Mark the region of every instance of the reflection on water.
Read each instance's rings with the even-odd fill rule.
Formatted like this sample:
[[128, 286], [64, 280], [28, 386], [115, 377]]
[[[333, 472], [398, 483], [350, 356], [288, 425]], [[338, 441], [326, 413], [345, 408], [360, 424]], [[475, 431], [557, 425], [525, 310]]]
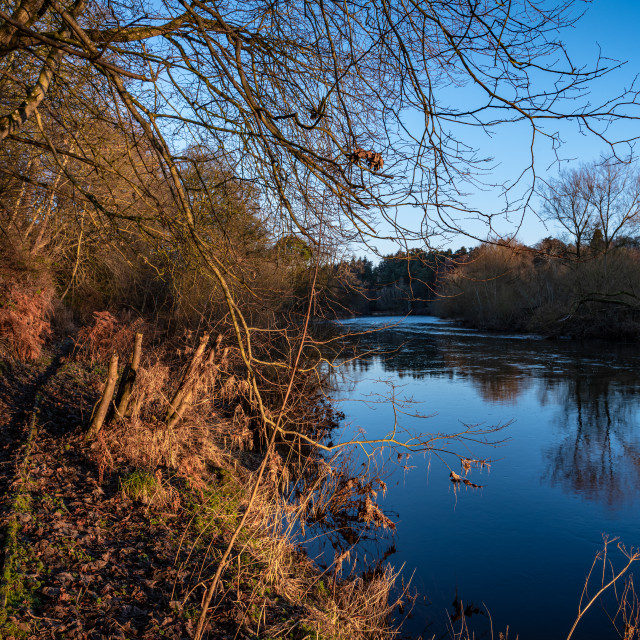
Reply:
[[[452, 381], [467, 379], [485, 403], [511, 406], [516, 419], [518, 399], [534, 386], [541, 406], [551, 404], [558, 409], [553, 421], [564, 437], [544, 451], [548, 464], [545, 477], [586, 498], [600, 500], [610, 506], [627, 501], [635, 495], [634, 488], [640, 479], [640, 453], [636, 421], [638, 410], [640, 353], [635, 347], [600, 344], [577, 345], [565, 342], [546, 342], [534, 337], [489, 335], [460, 330], [434, 318], [416, 318], [405, 321], [408, 325], [360, 336], [356, 339], [365, 355], [359, 360], [345, 364], [346, 380], [381, 369], [386, 373], [393, 373], [398, 381], [446, 378]], [[365, 321], [368, 329], [384, 323], [384, 319]]]
[[[364, 426], [370, 436], [384, 434], [393, 418], [388, 405], [358, 402], [383, 392], [382, 379], [397, 385], [399, 396], [418, 402], [416, 411], [437, 416], [426, 423], [403, 415], [403, 427], [415, 430], [454, 430], [465, 424], [515, 423], [508, 430], [509, 444], [490, 454], [496, 459], [484, 489], [453, 496], [447, 481], [430, 460], [412, 461], [410, 473], [398, 468], [383, 507], [398, 513], [397, 562], [406, 562], [408, 574], [415, 570], [414, 583], [433, 603], [417, 608], [407, 627], [414, 634], [424, 632], [444, 610], [456, 621], [486, 604], [497, 630], [507, 625], [523, 639], [544, 637], [562, 638], [572, 623], [584, 576], [605, 532], [621, 536], [629, 546], [640, 543], [640, 381], [640, 352], [635, 347], [546, 341], [526, 336], [502, 336], [461, 329], [434, 318], [410, 318], [391, 329], [367, 333], [357, 339], [364, 358], [344, 365], [341, 397], [349, 428]], [[346, 321], [346, 329], [364, 332], [384, 326], [385, 318]], [[574, 638], [597, 638], [604, 630], [594, 620]], [[468, 600], [458, 599], [458, 587]], [[454, 613], [450, 608], [455, 588]]]
[[634, 380], [615, 379], [604, 372], [595, 375], [576, 372], [574, 377], [557, 384], [562, 410], [558, 416], [557, 422], [565, 435], [561, 441], [550, 446], [545, 452], [549, 465], [549, 477], [553, 483], [557, 483], [585, 498], [601, 501], [612, 507], [630, 502], [635, 496], [640, 479], [640, 449], [638, 444], [635, 417], [637, 409], [634, 401], [639, 389]]

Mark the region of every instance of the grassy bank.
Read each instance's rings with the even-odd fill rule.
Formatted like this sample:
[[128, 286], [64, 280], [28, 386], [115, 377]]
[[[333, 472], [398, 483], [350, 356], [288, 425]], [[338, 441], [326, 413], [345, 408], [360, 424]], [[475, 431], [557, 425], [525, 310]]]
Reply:
[[[207, 586], [247, 505], [264, 452], [253, 418], [249, 389], [238, 372], [238, 356], [222, 337], [210, 347], [179, 420], [169, 428], [166, 409], [194, 359], [195, 336], [178, 344], [158, 346], [145, 342], [127, 414], [105, 421], [96, 438], [87, 442], [85, 430], [103, 390], [107, 372], [106, 354], [119, 346], [112, 339], [125, 329], [114, 325], [110, 343], [93, 325], [78, 337], [76, 350], [60, 361], [44, 386], [37, 375], [51, 358], [47, 351], [29, 366], [5, 359], [1, 394], [3, 419], [14, 424], [13, 432], [5, 430], [4, 452], [15, 470], [3, 504], [5, 562], [0, 635], [17, 638], [184, 638], [193, 637]], [[323, 572], [297, 548], [295, 533], [310, 513], [309, 500], [287, 501], [281, 491], [304, 465], [311, 493], [321, 478], [313, 471], [313, 452], [306, 450], [303, 463], [299, 444], [280, 442], [271, 458], [254, 504], [225, 564], [220, 585], [208, 609], [204, 638], [392, 638], [390, 592], [394, 579], [389, 569], [379, 569], [366, 580], [355, 577], [343, 580], [335, 563]], [[307, 403], [298, 397], [288, 420], [308, 423], [312, 412], [319, 427], [327, 428], [328, 409], [322, 409], [306, 391]], [[15, 401], [27, 398], [30, 409], [24, 415]]]

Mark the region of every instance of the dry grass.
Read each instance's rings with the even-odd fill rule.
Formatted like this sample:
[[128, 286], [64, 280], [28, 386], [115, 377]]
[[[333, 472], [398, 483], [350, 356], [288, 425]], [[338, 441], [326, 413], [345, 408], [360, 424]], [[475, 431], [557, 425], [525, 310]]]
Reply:
[[[154, 470], [160, 467], [171, 469], [181, 476], [197, 479], [206, 478], [208, 467], [229, 465], [230, 456], [223, 452], [223, 443], [241, 445], [243, 438], [251, 435], [246, 426], [239, 432], [237, 415], [215, 409], [213, 400], [216, 395], [223, 395], [228, 403], [242, 395], [244, 387], [241, 380], [226, 374], [222, 377], [227, 379], [221, 390], [218, 379], [228, 363], [225, 351], [220, 351], [220, 359], [211, 358], [203, 367], [201, 374], [190, 388], [191, 398], [189, 409], [175, 427], [169, 428], [165, 419], [171, 398], [181, 376], [156, 356], [146, 354], [144, 364], [139, 369], [130, 403], [131, 413], [124, 419], [117, 419], [102, 434], [99, 442], [93, 446], [102, 469], [114, 468], [114, 459], [123, 458], [136, 468]], [[100, 314], [95, 325], [87, 330], [81, 351], [88, 360], [99, 360], [109, 349], [133, 339], [137, 326], [118, 326], [111, 314]]]
[[223, 457], [222, 452], [212, 443], [211, 430], [206, 426], [191, 425], [178, 429], [169, 429], [162, 423], [156, 422], [132, 421], [117, 424], [102, 436], [102, 441], [108, 450], [110, 459], [126, 456], [127, 461], [136, 467], [154, 469], [158, 467], [164, 467], [175, 470], [179, 475], [187, 477], [206, 477], [208, 463], [219, 467]]
[[[183, 348], [181, 367], [171, 367], [148, 355], [140, 368], [131, 401], [132, 415], [114, 420], [92, 446], [102, 472], [130, 469], [119, 482], [124, 495], [149, 506], [179, 513], [188, 523], [184, 538], [192, 547], [181, 549], [181, 561], [187, 565], [190, 558], [199, 557], [199, 569], [193, 571], [186, 591], [174, 594], [186, 607], [199, 605], [201, 590], [220, 558], [220, 543], [236, 525], [254, 481], [252, 470], [262, 454], [252, 451], [255, 425], [250, 390], [246, 380], [234, 373], [239, 369], [231, 351], [221, 348], [219, 340], [211, 357], [205, 356], [192, 387], [188, 410], [174, 428], [168, 428], [166, 414], [192, 351]], [[289, 484], [290, 474], [305, 467], [297, 459], [294, 465], [287, 455], [287, 444], [270, 456], [265, 481], [234, 551], [235, 560], [226, 568], [223, 583], [226, 595], [217, 602], [233, 601], [239, 628], [270, 637], [317, 637], [340, 639], [392, 638], [391, 613], [398, 603], [389, 598], [397, 576], [388, 567], [367, 578], [339, 579], [343, 555], [323, 574], [297, 547], [297, 536], [305, 527], [305, 518], [316, 516], [318, 509], [331, 510], [331, 494], [337, 498], [336, 510], [348, 511], [363, 527], [392, 526], [375, 504], [375, 493], [384, 489], [384, 483], [358, 478], [348, 479], [346, 468], [338, 471], [328, 464], [312, 464], [311, 493], [297, 501], [284, 498], [281, 490]], [[113, 317], [102, 314], [85, 334], [84, 358], [96, 361], [114, 344], [114, 336], [134, 334], [119, 326]], [[181, 490], [191, 492], [178, 502], [166, 475], [185, 478]], [[276, 596], [296, 613], [283, 615], [271, 597]], [[220, 614], [213, 611], [210, 619], [215, 623]]]
[[604, 535], [602, 549], [597, 553], [587, 577], [579, 603], [577, 616], [567, 639], [571, 639], [588, 611], [596, 605], [602, 610], [609, 619], [616, 637], [626, 640], [638, 640], [640, 636], [640, 601], [634, 587], [632, 568], [640, 559], [640, 550], [632, 548], [628, 549], [616, 538], [612, 539]]
[[[300, 535], [309, 525], [307, 519], [314, 516], [319, 500], [325, 502], [323, 509], [347, 512], [365, 528], [392, 525], [386, 518], [384, 523], [371, 516], [371, 511], [382, 513], [373, 501], [379, 485], [369, 479], [358, 478], [349, 483], [346, 479], [348, 461], [338, 472], [329, 464], [313, 465], [317, 469], [302, 495], [296, 501], [278, 491], [287, 469], [280, 454], [275, 453], [269, 467], [268, 477], [248, 518], [245, 534], [237, 550], [238, 557], [248, 557], [249, 561], [235, 568], [237, 582], [242, 582], [242, 570], [254, 583], [245, 604], [247, 609], [264, 607], [264, 593], [270, 592], [300, 606], [299, 614], [284, 621], [275, 621], [265, 614], [260, 625], [251, 630], [258, 634], [259, 630], [267, 637], [284, 637], [348, 639], [385, 639], [394, 637], [399, 633], [393, 625], [392, 613], [408, 595], [408, 586], [397, 593], [398, 573], [388, 566], [376, 568], [365, 577], [340, 578], [344, 562], [349, 560], [350, 550], [336, 553], [332, 564], [323, 572], [299, 549]], [[338, 504], [333, 507], [325, 503], [330, 500], [326, 492], [318, 491], [322, 486], [331, 492], [337, 489]], [[252, 477], [243, 475], [247, 492], [250, 487]]]
[[399, 572], [387, 565], [383, 571], [366, 580], [360, 577], [343, 582], [335, 589], [334, 598], [329, 609], [325, 611], [317, 610], [309, 618], [309, 623], [324, 634], [337, 638], [389, 638], [398, 634], [391, 624], [391, 617], [394, 609], [402, 604], [401, 597], [395, 600], [390, 597], [393, 588], [397, 581]]
[[[329, 638], [336, 640], [381, 640], [395, 637], [398, 633], [392, 624], [392, 613], [406, 595], [406, 589], [398, 597], [392, 597], [399, 574], [388, 567], [373, 572], [367, 578], [359, 577], [343, 580], [339, 578], [341, 564], [347, 554], [338, 556], [332, 566], [322, 573], [306, 555], [298, 550], [297, 537], [300, 528], [298, 519], [304, 515], [304, 507], [288, 502], [267, 485], [261, 491], [257, 506], [252, 511], [244, 532], [234, 551], [235, 561], [231, 562], [223, 582], [225, 592], [218, 601], [234, 597], [241, 626], [250, 633], [266, 637]], [[230, 526], [229, 512], [236, 513], [237, 501], [241, 504], [248, 491], [251, 478], [247, 477], [244, 489], [228, 492], [225, 500], [216, 499], [215, 513], [210, 514], [220, 526]], [[274, 600], [276, 596], [295, 608], [295, 615], [274, 615]], [[215, 621], [219, 612], [215, 607], [209, 619]], [[210, 560], [215, 563], [218, 552], [210, 551]], [[212, 526], [209, 533], [216, 533], [219, 528]], [[203, 576], [193, 576], [194, 584]]]

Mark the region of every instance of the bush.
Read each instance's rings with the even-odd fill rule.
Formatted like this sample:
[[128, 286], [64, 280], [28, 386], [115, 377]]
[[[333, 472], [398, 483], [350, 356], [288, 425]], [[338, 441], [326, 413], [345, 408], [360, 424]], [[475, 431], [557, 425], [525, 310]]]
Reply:
[[119, 320], [108, 311], [93, 312], [93, 323], [82, 328], [78, 333], [76, 340], [75, 351], [76, 357], [88, 360], [91, 364], [100, 363], [105, 364], [114, 352], [124, 361], [130, 352], [137, 332], [143, 332], [144, 320], [138, 319], [133, 321]]
[[640, 252], [637, 248], [615, 247], [602, 254], [587, 253], [582, 260], [571, 259], [559, 251], [549, 251], [549, 238], [535, 250], [513, 243], [485, 244], [473, 250], [467, 259], [446, 274], [433, 311], [439, 316], [457, 318], [472, 327], [503, 330], [526, 330], [552, 335], [567, 335], [584, 338], [590, 337], [639, 340], [640, 335]]
[[43, 344], [51, 332], [52, 303], [54, 296], [53, 286], [49, 282], [36, 283], [26, 274], [10, 273], [0, 273], [0, 356], [7, 358], [17, 358], [23, 360], [35, 360], [40, 356]]

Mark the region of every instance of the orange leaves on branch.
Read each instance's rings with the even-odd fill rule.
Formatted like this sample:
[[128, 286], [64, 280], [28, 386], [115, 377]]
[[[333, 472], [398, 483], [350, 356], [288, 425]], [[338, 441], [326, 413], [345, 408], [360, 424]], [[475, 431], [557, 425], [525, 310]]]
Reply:
[[489, 461], [484, 459], [479, 459], [461, 458], [461, 465], [463, 469], [466, 476], [472, 467], [481, 469], [485, 468], [489, 470], [491, 465]]
[[375, 171], [383, 170], [384, 162], [382, 155], [371, 150], [367, 151], [361, 148], [357, 148], [349, 155], [349, 160], [353, 163], [358, 163], [358, 161], [363, 160], [367, 162], [370, 170]]
[[467, 486], [474, 488], [482, 488], [482, 486], [472, 482], [468, 479], [458, 474], [451, 470], [450, 475], [450, 480], [456, 485], [461, 483]]
[[464, 476], [458, 474], [451, 470], [450, 475], [450, 479], [456, 488], [462, 484], [472, 488], [482, 488], [482, 486], [471, 481], [466, 477], [471, 468], [473, 467], [481, 469], [490, 467], [489, 461], [482, 459], [461, 458], [461, 463], [462, 469], [464, 472]]

